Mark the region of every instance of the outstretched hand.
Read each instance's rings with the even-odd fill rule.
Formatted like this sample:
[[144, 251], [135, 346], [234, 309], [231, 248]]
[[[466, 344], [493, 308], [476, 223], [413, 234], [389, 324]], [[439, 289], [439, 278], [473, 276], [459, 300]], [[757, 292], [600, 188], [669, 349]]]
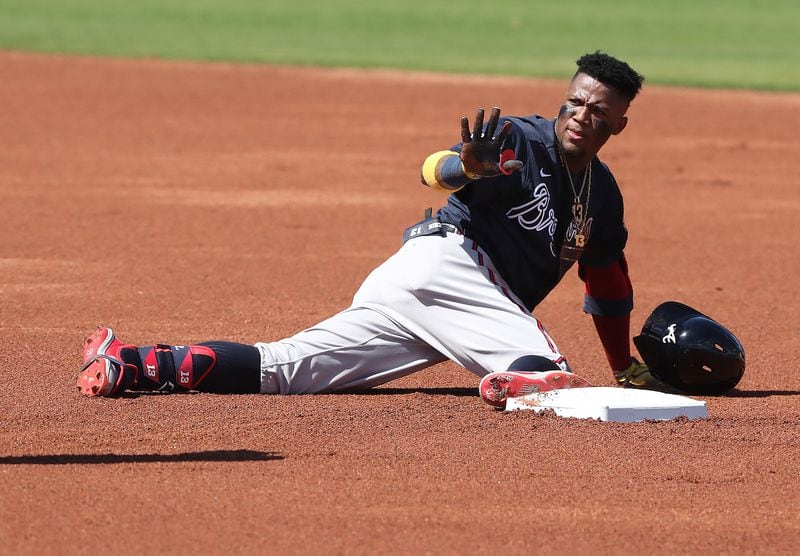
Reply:
[[501, 167], [501, 147], [511, 128], [511, 123], [506, 120], [496, 137], [494, 133], [497, 127], [500, 114], [500, 108], [494, 107], [484, 131], [483, 127], [484, 109], [478, 109], [473, 124], [473, 129], [470, 134], [468, 118], [464, 116], [461, 120], [462, 147], [460, 157], [467, 175], [472, 178], [493, 177], [502, 174], [509, 174], [521, 168], [524, 164], [518, 160], [504, 160]]

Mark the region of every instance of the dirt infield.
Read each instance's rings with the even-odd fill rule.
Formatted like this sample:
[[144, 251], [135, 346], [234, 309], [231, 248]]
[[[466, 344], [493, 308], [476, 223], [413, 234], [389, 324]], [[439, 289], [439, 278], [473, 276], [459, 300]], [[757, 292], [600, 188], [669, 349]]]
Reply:
[[[81, 398], [73, 387], [83, 339], [97, 323], [112, 324], [125, 341], [178, 343], [214, 339], [254, 342], [289, 335], [345, 307], [363, 277], [399, 246], [401, 230], [443, 199], [419, 185], [419, 164], [428, 153], [458, 141], [460, 116], [479, 106], [502, 106], [505, 114], [555, 113], [565, 82], [395, 73], [69, 58], [2, 53], [0, 57], [0, 207], [0, 377], [0, 553], [57, 554], [107, 550], [113, 553], [446, 553], [797, 553], [800, 549], [800, 396], [798, 302], [791, 285], [800, 271], [797, 237], [800, 95], [647, 88], [631, 109], [629, 127], [603, 151], [624, 190], [630, 239], [628, 254], [636, 295], [634, 330], [660, 301], [674, 298], [704, 310], [736, 332], [747, 349], [748, 371], [733, 395], [707, 399], [710, 419], [622, 425], [493, 411], [478, 400], [476, 376], [447, 363], [363, 395], [277, 396], [153, 395], [114, 400]], [[577, 372], [599, 386], [612, 384], [589, 317], [582, 313], [582, 285], [573, 272], [537, 312]]]

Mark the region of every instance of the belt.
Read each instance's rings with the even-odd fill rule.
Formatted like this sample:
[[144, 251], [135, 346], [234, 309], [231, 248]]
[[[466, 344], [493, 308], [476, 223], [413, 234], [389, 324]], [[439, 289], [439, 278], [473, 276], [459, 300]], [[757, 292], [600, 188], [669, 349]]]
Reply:
[[416, 237], [434, 235], [444, 236], [448, 233], [461, 234], [460, 230], [452, 224], [440, 222], [438, 218], [434, 217], [430, 217], [406, 229], [403, 235], [403, 241], [404, 243], [410, 239]]

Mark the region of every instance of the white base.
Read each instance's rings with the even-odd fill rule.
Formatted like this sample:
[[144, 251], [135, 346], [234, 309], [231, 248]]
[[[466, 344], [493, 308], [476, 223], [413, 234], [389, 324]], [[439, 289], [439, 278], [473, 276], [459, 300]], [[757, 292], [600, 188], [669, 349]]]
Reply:
[[701, 419], [709, 417], [705, 402], [692, 399], [686, 396], [670, 394], [647, 390], [638, 390], [613, 387], [588, 387], [586, 388], [563, 389], [511, 398], [507, 400], [506, 411], [524, 410], [543, 411], [553, 411], [557, 416], [618, 422], [634, 422], [646, 420], [667, 420], [683, 417], [690, 419]]

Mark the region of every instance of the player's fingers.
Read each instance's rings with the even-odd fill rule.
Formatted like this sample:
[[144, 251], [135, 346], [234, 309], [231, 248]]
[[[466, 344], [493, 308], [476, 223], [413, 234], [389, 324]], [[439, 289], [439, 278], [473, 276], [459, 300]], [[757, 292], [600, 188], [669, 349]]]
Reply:
[[461, 118], [461, 134], [463, 143], [469, 143], [471, 139], [470, 136], [469, 125], [468, 118], [465, 116]]
[[494, 107], [491, 112], [490, 117], [487, 124], [487, 128], [484, 136], [490, 139], [494, 137], [494, 133], [496, 129], [498, 122], [500, 114], [500, 107]]
[[477, 110], [474, 122], [473, 123], [473, 132], [472, 134], [473, 140], [480, 140], [482, 136], [483, 123], [484, 119], [484, 109], [481, 108]]
[[500, 131], [497, 136], [494, 140], [495, 144], [500, 145], [502, 144], [506, 137], [509, 133], [512, 126], [511, 122], [506, 121], [503, 125]]

